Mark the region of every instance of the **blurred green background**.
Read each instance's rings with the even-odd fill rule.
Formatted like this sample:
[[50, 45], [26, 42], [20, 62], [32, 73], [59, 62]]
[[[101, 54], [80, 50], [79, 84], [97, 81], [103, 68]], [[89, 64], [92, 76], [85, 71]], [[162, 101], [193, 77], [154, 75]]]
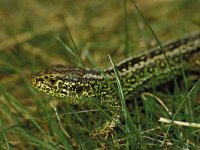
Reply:
[[[32, 75], [37, 72], [52, 64], [72, 64], [73, 61], [63, 45], [56, 39], [56, 37], [63, 41], [65, 44], [74, 49], [67, 27], [69, 30], [78, 50], [77, 54], [83, 62], [84, 66], [93, 67], [88, 58], [89, 54], [98, 66], [104, 68], [110, 66], [110, 62], [108, 56], [109, 53], [115, 62], [122, 60], [122, 59], [152, 48], [156, 46], [155, 38], [144, 23], [131, 1], [126, 1], [127, 12], [124, 9], [124, 1], [114, 0], [74, 0], [41, 0], [0, 0], [0, 85], [1, 89], [0, 102], [0, 120], [1, 118], [0, 129], [2, 126], [0, 145], [2, 145], [2, 149], [13, 148], [25, 149], [25, 145], [31, 145], [24, 136], [14, 132], [6, 132], [7, 129], [16, 125], [25, 125], [30, 119], [32, 115], [39, 110], [37, 100], [43, 98], [44, 94], [38, 92], [34, 92], [29, 81]], [[200, 0], [152, 0], [140, 1], [136, 1], [136, 3], [143, 14], [155, 32], [161, 42], [182, 37], [188, 33], [199, 30], [200, 22]], [[30, 131], [30, 134], [34, 133], [34, 136], [37, 137], [36, 131]]]

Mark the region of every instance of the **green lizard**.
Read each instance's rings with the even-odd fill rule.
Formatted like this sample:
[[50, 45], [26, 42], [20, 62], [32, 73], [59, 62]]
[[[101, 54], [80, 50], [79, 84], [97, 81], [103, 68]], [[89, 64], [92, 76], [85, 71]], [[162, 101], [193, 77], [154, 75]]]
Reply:
[[[112, 115], [114, 116], [112, 120], [108, 122], [94, 134], [101, 134], [106, 135], [113, 130], [120, 117], [121, 109], [119, 102], [119, 98], [116, 86], [116, 78], [114, 70], [112, 67], [102, 71], [93, 69], [81, 68], [73, 66], [57, 64], [49, 67], [43, 71], [37, 73], [32, 77], [31, 82], [32, 86], [41, 91], [49, 95], [63, 98], [67, 102], [72, 104], [87, 105], [91, 105], [95, 102], [105, 106], [113, 110]], [[171, 41], [163, 44], [164, 53], [167, 55], [167, 60], [160, 48], [156, 48], [145, 52], [136, 56], [131, 57], [120, 62], [116, 65], [120, 78], [124, 94], [127, 99], [131, 97], [139, 95], [142, 92], [152, 88], [152, 82], [154, 82], [154, 86], [160, 85], [174, 78], [182, 73], [181, 69], [182, 65], [186, 70], [196, 69], [200, 70], [200, 32], [194, 33], [177, 40]]]

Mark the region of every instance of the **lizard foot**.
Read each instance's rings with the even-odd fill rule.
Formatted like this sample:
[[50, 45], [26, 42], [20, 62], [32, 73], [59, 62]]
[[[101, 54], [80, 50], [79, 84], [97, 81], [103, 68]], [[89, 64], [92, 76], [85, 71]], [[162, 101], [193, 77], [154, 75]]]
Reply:
[[106, 140], [107, 138], [109, 135], [109, 134], [112, 135], [116, 126], [117, 123], [119, 123], [119, 116], [115, 116], [112, 120], [106, 122], [103, 126], [92, 132], [92, 136], [94, 140], [95, 138], [100, 137], [104, 137]]

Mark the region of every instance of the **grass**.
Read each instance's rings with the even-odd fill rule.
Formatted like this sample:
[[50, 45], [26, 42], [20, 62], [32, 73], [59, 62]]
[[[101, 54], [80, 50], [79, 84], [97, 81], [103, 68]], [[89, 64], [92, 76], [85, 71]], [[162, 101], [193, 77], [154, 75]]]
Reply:
[[[185, 148], [194, 149], [199, 149], [199, 128], [187, 127], [170, 123], [165, 123], [159, 122], [160, 117], [178, 121], [199, 123], [200, 119], [199, 112], [200, 111], [198, 94], [200, 87], [200, 83], [192, 80], [187, 76], [182, 80], [178, 81], [179, 91], [177, 87], [170, 89], [174, 85], [167, 86], [162, 90], [155, 89], [149, 93], [144, 93], [139, 99], [139, 101], [134, 100], [128, 101], [124, 104], [125, 114], [125, 118], [118, 126], [112, 137], [110, 135], [107, 139], [99, 138], [95, 140], [89, 135], [92, 131], [103, 123], [110, 117], [107, 110], [102, 110], [99, 106], [92, 108], [85, 106], [72, 106], [57, 98], [52, 98], [34, 90], [31, 86], [29, 81], [32, 75], [38, 71], [52, 64], [73, 62], [77, 65], [94, 66], [98, 68], [109, 66], [110, 62], [107, 54], [109, 53], [114, 63], [121, 59], [124, 54], [130, 56], [143, 50], [149, 49], [154, 41], [155, 36], [162, 41], [180, 37], [186, 33], [197, 30], [199, 30], [199, 14], [197, 13], [199, 9], [198, 1], [193, 0], [193, 2], [186, 1], [162, 2], [164, 1], [146, 2], [136, 2], [137, 6], [153, 29], [156, 34], [153, 36], [142, 20], [140, 15], [133, 5], [131, 1], [118, 2], [112, 1], [86, 1], [84, 4], [80, 2], [64, 2], [56, 3], [53, 1], [33, 2], [27, 6], [27, 1], [16, 2], [17, 7], [23, 7], [19, 11], [6, 2], [0, 2], [0, 17], [4, 18], [3, 30], [0, 35], [0, 94], [0, 149], [101, 149], [105, 148], [110, 149], [181, 149]], [[122, 89], [120, 82], [118, 82], [118, 90]], [[68, 29], [62, 21], [67, 21]], [[120, 99], [124, 100], [122, 91]], [[158, 100], [163, 101], [162, 106]], [[172, 115], [165, 109], [168, 108]], [[143, 105], [139, 104], [142, 100]], [[172, 18], [178, 19], [173, 21]]]

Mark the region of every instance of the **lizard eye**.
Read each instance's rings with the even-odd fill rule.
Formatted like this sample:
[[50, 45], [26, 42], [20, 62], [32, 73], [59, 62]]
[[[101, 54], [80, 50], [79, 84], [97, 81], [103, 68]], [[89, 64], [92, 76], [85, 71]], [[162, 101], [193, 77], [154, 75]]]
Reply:
[[79, 85], [76, 89], [76, 92], [79, 93], [82, 91], [82, 87], [80, 86]]
[[51, 84], [55, 84], [56, 82], [56, 80], [51, 78], [50, 80], [49, 80]]

